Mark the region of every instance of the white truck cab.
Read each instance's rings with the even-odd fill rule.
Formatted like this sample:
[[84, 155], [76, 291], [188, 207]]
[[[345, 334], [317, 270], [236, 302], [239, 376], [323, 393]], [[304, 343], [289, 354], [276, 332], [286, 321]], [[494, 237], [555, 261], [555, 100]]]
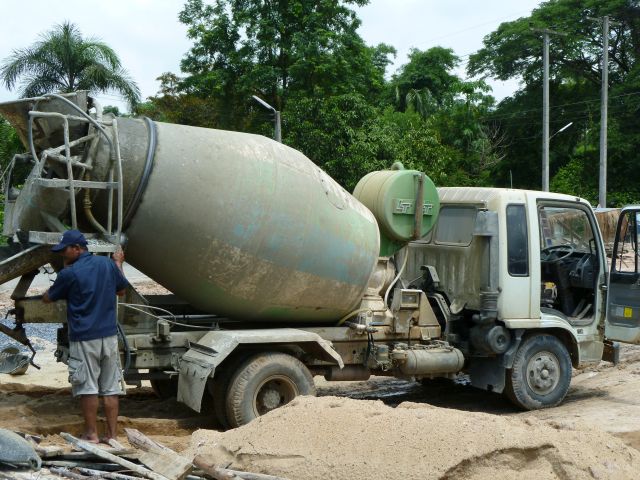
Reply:
[[580, 368], [604, 359], [614, 361], [617, 350], [613, 341], [640, 343], [640, 275], [638, 255], [638, 224], [640, 220], [640, 207], [626, 207], [620, 216], [609, 279], [606, 251], [593, 209], [585, 199], [547, 192], [506, 189], [453, 187], [439, 189], [441, 208], [437, 225], [426, 238], [410, 243], [404, 283], [425, 291], [443, 327], [443, 339], [463, 352], [466, 360], [465, 368], [474, 386], [506, 394], [515, 404], [528, 409], [555, 406], [563, 400], [571, 380], [571, 367]]

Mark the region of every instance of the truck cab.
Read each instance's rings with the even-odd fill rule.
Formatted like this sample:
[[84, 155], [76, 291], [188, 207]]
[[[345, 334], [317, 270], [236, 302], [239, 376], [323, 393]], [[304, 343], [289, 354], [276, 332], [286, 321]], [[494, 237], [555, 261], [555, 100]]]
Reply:
[[640, 289], [638, 267], [637, 209], [629, 208], [622, 211], [614, 248], [610, 281], [604, 243], [592, 208], [585, 199], [555, 193], [507, 189], [450, 187], [439, 189], [441, 208], [437, 225], [425, 238], [409, 244], [407, 268], [403, 276], [407, 285], [424, 290], [443, 328], [443, 339], [463, 352], [466, 360], [465, 368], [474, 386], [505, 394], [518, 406], [529, 409], [557, 405], [564, 398], [571, 379], [571, 367], [582, 368], [605, 359], [614, 360], [615, 341], [639, 343], [640, 298], [635, 290]]

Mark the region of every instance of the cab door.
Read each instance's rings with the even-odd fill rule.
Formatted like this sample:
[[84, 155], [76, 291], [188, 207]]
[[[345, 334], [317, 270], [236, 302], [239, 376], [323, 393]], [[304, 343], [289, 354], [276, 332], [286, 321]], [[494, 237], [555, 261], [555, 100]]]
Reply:
[[608, 339], [628, 343], [640, 343], [640, 252], [639, 248], [640, 232], [640, 206], [632, 206], [623, 208], [618, 221], [609, 277], [607, 300], [607, 310], [605, 326], [605, 335]]

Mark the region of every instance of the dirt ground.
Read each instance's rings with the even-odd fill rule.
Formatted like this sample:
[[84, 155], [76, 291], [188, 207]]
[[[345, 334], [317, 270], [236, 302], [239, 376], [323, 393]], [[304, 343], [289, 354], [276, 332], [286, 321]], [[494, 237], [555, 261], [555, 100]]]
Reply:
[[[572, 386], [564, 403], [560, 407], [532, 412], [520, 412], [500, 396], [472, 388], [463, 382], [437, 383], [428, 387], [417, 383], [379, 377], [362, 382], [329, 383], [316, 376], [319, 398], [302, 398], [243, 427], [229, 432], [218, 432], [210, 412], [196, 413], [173, 400], [158, 400], [148, 386], [130, 387], [121, 402], [120, 428], [132, 427], [188, 456], [202, 454], [233, 467], [295, 479], [393, 478], [488, 479], [512, 477], [538, 479], [637, 479], [640, 475], [640, 346], [623, 346], [621, 363], [616, 366], [605, 363], [574, 374]], [[78, 402], [71, 397], [65, 367], [53, 358], [53, 345], [49, 344], [35, 359], [43, 365], [41, 371], [30, 367], [25, 376], [0, 375], [0, 427], [45, 436], [45, 444], [65, 444], [57, 434], [63, 431], [79, 435], [83, 426]]]

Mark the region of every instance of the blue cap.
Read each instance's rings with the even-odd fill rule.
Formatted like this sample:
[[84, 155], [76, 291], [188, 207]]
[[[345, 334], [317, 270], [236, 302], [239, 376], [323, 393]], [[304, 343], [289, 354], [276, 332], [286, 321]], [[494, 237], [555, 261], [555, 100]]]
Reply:
[[74, 245], [87, 246], [87, 242], [84, 236], [80, 231], [76, 230], [67, 230], [63, 235], [61, 240], [58, 244], [51, 248], [51, 252], [59, 252], [64, 250], [68, 246]]

